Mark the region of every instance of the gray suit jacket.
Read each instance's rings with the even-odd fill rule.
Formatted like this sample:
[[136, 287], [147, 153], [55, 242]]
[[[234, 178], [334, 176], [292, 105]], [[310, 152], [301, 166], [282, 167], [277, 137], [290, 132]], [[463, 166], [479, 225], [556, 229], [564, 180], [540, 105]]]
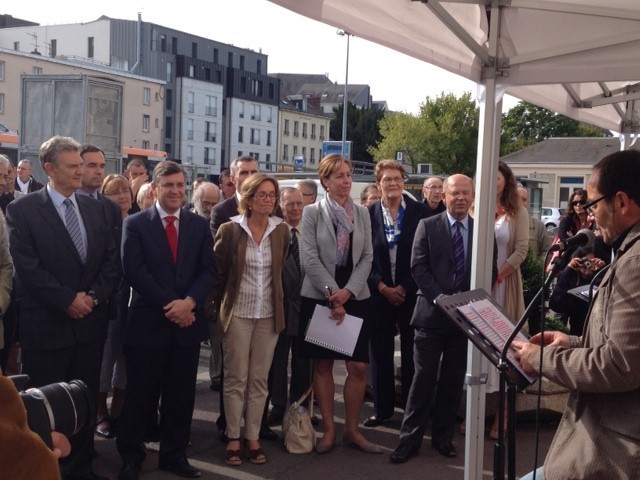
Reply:
[[299, 321], [301, 300], [301, 289], [304, 277], [304, 271], [299, 271], [296, 265], [296, 261], [291, 252], [291, 243], [289, 249], [289, 253], [283, 265], [282, 277], [282, 281], [284, 296], [285, 332], [287, 335], [298, 336]]
[[[640, 278], [640, 222], [637, 222], [624, 240], [609, 270], [605, 275], [595, 296], [586, 323], [583, 337], [570, 337], [571, 348], [548, 347], [543, 350], [543, 376], [572, 390], [567, 406], [545, 461], [544, 472], [546, 479], [636, 479], [640, 478]], [[533, 366], [540, 368], [537, 354]]]
[[[324, 299], [324, 287], [329, 286], [335, 289], [339, 289], [335, 280], [336, 256], [336, 237], [334, 227], [329, 214], [325, 199], [319, 202], [305, 207], [303, 211], [301, 230], [302, 235], [301, 248], [301, 256], [306, 275], [302, 285], [301, 295], [309, 298]], [[354, 296], [355, 300], [363, 300], [369, 298], [370, 294], [367, 282], [371, 268], [373, 256], [373, 250], [371, 236], [371, 224], [368, 210], [364, 206], [354, 205], [354, 227], [352, 245], [353, 270], [350, 279], [345, 286]]]

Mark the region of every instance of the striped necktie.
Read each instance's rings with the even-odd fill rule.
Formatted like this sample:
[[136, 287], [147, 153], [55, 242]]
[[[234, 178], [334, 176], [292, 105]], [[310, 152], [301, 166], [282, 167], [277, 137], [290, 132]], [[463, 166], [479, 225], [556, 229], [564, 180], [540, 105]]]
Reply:
[[83, 263], [86, 261], [86, 249], [84, 244], [77, 214], [73, 203], [68, 197], [62, 202], [65, 206], [65, 221], [66, 227]]
[[452, 238], [455, 264], [455, 270], [454, 293], [461, 291], [462, 285], [464, 281], [465, 263], [464, 246], [461, 232], [462, 224], [458, 220], [455, 224], [456, 230]]

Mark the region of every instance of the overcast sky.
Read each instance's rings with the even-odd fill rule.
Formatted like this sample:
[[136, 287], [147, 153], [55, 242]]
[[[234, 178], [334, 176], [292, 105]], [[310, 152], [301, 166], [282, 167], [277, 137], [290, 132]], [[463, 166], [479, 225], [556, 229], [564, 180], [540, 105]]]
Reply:
[[[263, 52], [268, 55], [268, 73], [304, 73], [327, 74], [332, 81], [343, 84], [345, 79], [346, 37], [336, 35], [336, 29], [289, 11], [266, 0], [242, 0], [203, 2], [191, 0], [170, 3], [144, 0], [110, 0], [106, 2], [73, 2], [75, 7], [69, 8], [58, 2], [40, 0], [5, 3], [3, 13], [45, 25], [94, 21], [102, 15], [125, 20], [136, 20], [139, 11], [143, 20], [241, 47]], [[444, 91], [460, 95], [469, 91], [475, 99], [476, 88], [474, 83], [436, 67], [357, 37], [352, 37], [350, 43], [349, 84], [370, 84], [373, 100], [386, 100], [390, 109], [418, 113], [419, 105], [428, 97], [435, 97]], [[505, 107], [511, 106], [505, 98]]]

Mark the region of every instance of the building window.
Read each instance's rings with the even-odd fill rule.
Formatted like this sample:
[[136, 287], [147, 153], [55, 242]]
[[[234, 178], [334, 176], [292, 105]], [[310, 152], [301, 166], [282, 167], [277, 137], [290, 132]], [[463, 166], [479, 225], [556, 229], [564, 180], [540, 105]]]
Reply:
[[303, 138], [307, 138], [307, 123], [305, 122], [303, 122], [302, 135]]
[[187, 162], [192, 163], [193, 161], [193, 146], [190, 146], [190, 145], [186, 147], [186, 157]]
[[283, 160], [287, 161], [288, 159], [288, 152], [289, 150], [288, 145], [283, 145]]
[[189, 71], [188, 75], [190, 78], [194, 78], [195, 74], [195, 66], [193, 65], [189, 65]]
[[4, 93], [0, 93], [0, 114], [3, 114], [4, 112]]
[[188, 112], [190, 113], [194, 113], [195, 109], [195, 103], [194, 92], [188, 92]]
[[150, 88], [148, 87], [143, 87], [143, 104], [146, 105], [150, 105]]
[[238, 135], [238, 141], [239, 143], [243, 143], [243, 127], [241, 126], [239, 126]]
[[269, 83], [269, 99], [274, 99], [275, 95], [275, 88], [273, 83]]
[[55, 58], [57, 54], [57, 41], [56, 39], [52, 39], [50, 43], [50, 56], [51, 58]]
[[303, 158], [306, 158], [306, 147], [303, 146], [302, 149], [302, 154]]
[[34, 66], [33, 68], [32, 66], [32, 74], [35, 75], [41, 75], [42, 73], [42, 69], [43, 68]]
[[13, 50], [15, 51], [19, 51], [20, 47], [20, 43], [17, 41], [13, 43]]
[[[172, 116], [166, 116], [165, 119], [165, 138], [172, 138]], [[170, 146], [165, 148], [165, 151], [169, 152], [171, 148]]]
[[299, 123], [298, 121], [294, 121], [294, 125], [293, 136], [298, 137], [299, 135]]
[[155, 128], [159, 128], [159, 119], [157, 118], [155, 118], [154, 122], [154, 126]]
[[239, 102], [239, 118], [244, 118], [245, 102], [241, 102], [243, 101]]
[[268, 107], [267, 110], [267, 121], [268, 123], [272, 123], [272, 107]]
[[176, 37], [172, 37], [172, 54], [177, 55], [178, 53], [178, 38]]
[[150, 142], [147, 140], [143, 140], [142, 143], [142, 148], [145, 149], [149, 149], [150, 147]]
[[295, 145], [293, 147], [293, 156], [295, 157], [298, 153], [298, 147], [299, 146]]
[[173, 98], [172, 89], [166, 89], [166, 100], [165, 98], [166, 109], [171, 110], [172, 110], [172, 102]]
[[289, 121], [290, 120], [286, 119], [284, 121], [284, 135], [288, 136], [289, 134]]
[[240, 80], [240, 87], [241, 93], [246, 93], [246, 82], [247, 80], [245, 76], [242, 76]]
[[253, 104], [253, 113], [251, 117], [252, 120], [260, 121], [261, 119], [261, 106], [256, 104]]
[[268, 130], [267, 133], [267, 139], [266, 144], [267, 146], [271, 146], [271, 134], [272, 132]]
[[326, 126], [322, 125], [320, 127], [320, 141], [325, 140], [325, 127]]
[[311, 139], [315, 139], [316, 137], [316, 124], [312, 124], [311, 127]]
[[216, 142], [216, 124], [213, 122], [205, 122], [205, 141], [210, 142]]
[[311, 163], [315, 163], [315, 150], [316, 149], [312, 148], [310, 150], [310, 161]]
[[194, 123], [193, 119], [188, 119], [187, 122], [187, 140], [193, 140], [194, 138]]
[[213, 51], [213, 62], [214, 64], [218, 64], [219, 62], [219, 52], [218, 48], [214, 48]]
[[88, 44], [87, 57], [90, 58], [94, 58], [94, 37], [88, 37]]
[[148, 115], [143, 115], [143, 117], [142, 128], [143, 132], [149, 132], [150, 128], [150, 116]]
[[167, 62], [166, 67], [166, 81], [167, 83], [171, 83], [172, 81], [172, 64], [171, 62]]
[[191, 55], [194, 59], [197, 58], [197, 54], [198, 48], [197, 42], [192, 42], [192, 48]]
[[262, 63], [260, 59], [257, 60], [257, 65], [256, 72], [259, 74], [261, 74], [262, 67]]
[[240, 55], [239, 60], [239, 66], [240, 70], [244, 70], [245, 68], [245, 57], [244, 55]]
[[228, 57], [227, 66], [230, 68], [234, 67], [233, 66], [233, 52], [228, 52]]
[[217, 97], [207, 95], [206, 98], [205, 114], [211, 116], [217, 116]]
[[251, 134], [250, 143], [254, 145], [260, 145], [260, 131], [261, 130], [252, 128], [251, 130]]
[[167, 39], [166, 35], [162, 34], [160, 36], [160, 48], [161, 52], [166, 52], [167, 46]]
[[205, 147], [204, 150], [204, 163], [208, 165], [215, 165], [216, 161], [216, 152], [215, 148]]

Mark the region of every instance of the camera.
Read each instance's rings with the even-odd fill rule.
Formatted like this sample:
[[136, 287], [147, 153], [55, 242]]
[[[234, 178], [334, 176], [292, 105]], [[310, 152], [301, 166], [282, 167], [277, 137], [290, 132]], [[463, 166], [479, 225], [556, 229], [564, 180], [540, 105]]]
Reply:
[[579, 262], [579, 266], [582, 268], [587, 269], [591, 269], [592, 267], [592, 262], [588, 259], [580, 259]]
[[39, 435], [49, 448], [52, 448], [51, 431], [56, 431], [70, 437], [74, 435], [87, 426], [94, 423], [95, 418], [95, 401], [90, 390], [82, 380], [73, 380], [69, 383], [63, 382], [53, 383], [42, 387], [23, 390], [29, 381], [28, 375], [17, 375], [9, 377], [13, 382], [26, 409], [28, 426], [34, 432]]

